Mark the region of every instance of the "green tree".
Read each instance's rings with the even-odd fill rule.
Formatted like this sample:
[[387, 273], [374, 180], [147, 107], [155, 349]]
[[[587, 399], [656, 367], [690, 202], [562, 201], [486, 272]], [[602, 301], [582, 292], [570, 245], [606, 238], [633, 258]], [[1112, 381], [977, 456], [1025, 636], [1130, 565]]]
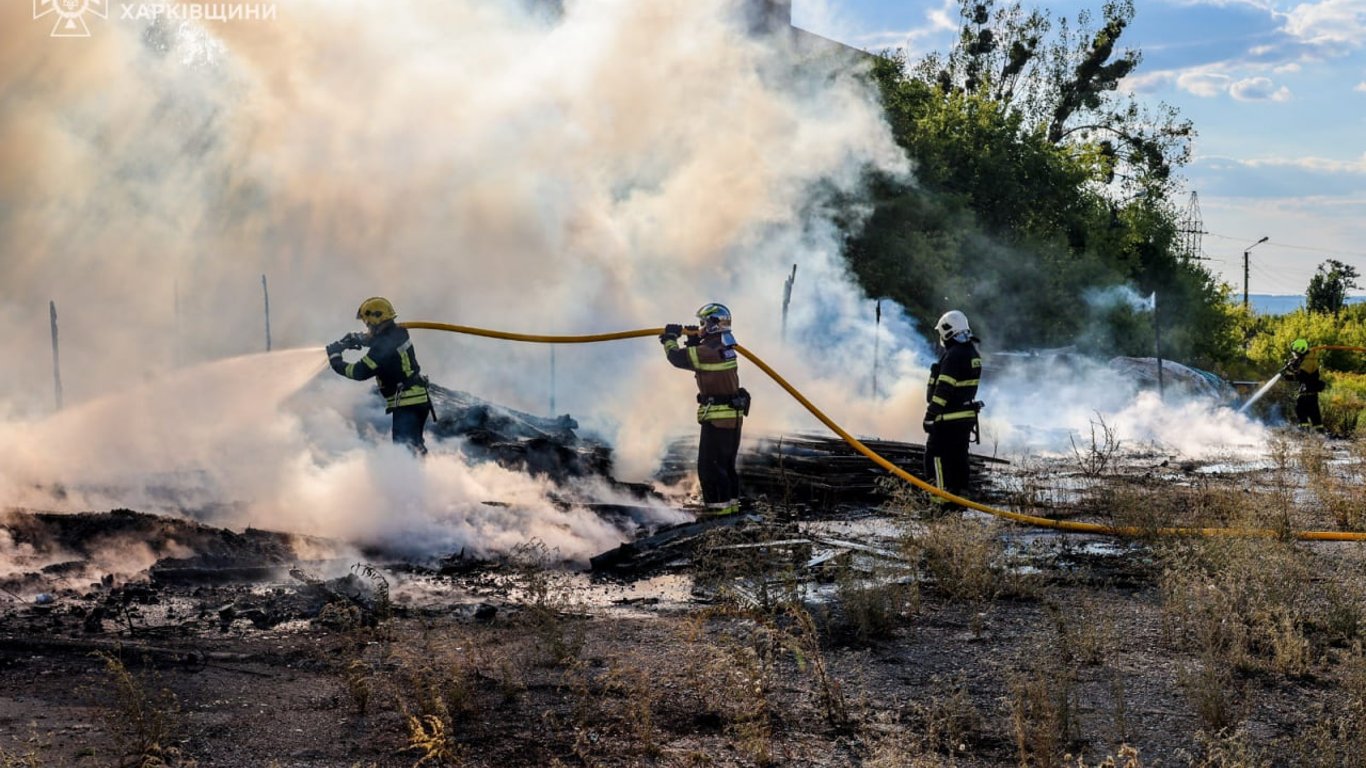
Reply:
[[[1114, 306], [1094, 306], [1087, 298], [1119, 284], [1159, 295], [1165, 351], [1172, 356], [1209, 367], [1240, 350], [1236, 315], [1223, 310], [1224, 293], [1208, 271], [1180, 250], [1169, 168], [1184, 161], [1186, 131], [1173, 121], [1170, 131], [1137, 117], [1142, 111], [1115, 106], [1117, 85], [1140, 61], [1136, 53], [1117, 53], [1116, 42], [1132, 14], [1132, 5], [1107, 4], [1105, 27], [1092, 33], [1085, 20], [1051, 38], [1049, 18], [1013, 3], [998, 9], [990, 1], [962, 3], [963, 27], [955, 49], [910, 66], [901, 51], [877, 56], [872, 68], [894, 136], [915, 163], [914, 183], [874, 178], [872, 209], [850, 200], [851, 232], [846, 249], [853, 271], [879, 295], [897, 300], [927, 324], [949, 307], [964, 309], [995, 348], [1081, 344], [1097, 354], [1151, 354], [1152, 322]], [[1151, 139], [1162, 150], [1134, 154], [1135, 145], [1114, 138], [1120, 134]]]
[[958, 0], [962, 24], [956, 47], [946, 55], [927, 55], [916, 67], [917, 75], [946, 92], [955, 90], [984, 95], [1017, 114], [1029, 129], [1042, 131], [1048, 143], [1068, 147], [1092, 165], [1099, 178], [1119, 200], [1156, 190], [1171, 192], [1173, 170], [1188, 161], [1194, 128], [1166, 104], [1149, 109], [1118, 90], [1121, 82], [1141, 65], [1141, 52], [1120, 46], [1120, 39], [1136, 13], [1132, 0], [1110, 0], [1103, 5], [1099, 23], [1093, 22], [1091, 13], [1083, 10], [1073, 23], [1062, 17], [1055, 24], [1047, 12], [1023, 10], [1018, 0], [997, 7], [995, 0]]
[[1320, 264], [1315, 275], [1311, 279], [1306, 292], [1307, 308], [1310, 312], [1330, 313], [1337, 317], [1345, 305], [1348, 291], [1358, 287], [1356, 280], [1359, 276], [1355, 268], [1336, 260], [1331, 259]]

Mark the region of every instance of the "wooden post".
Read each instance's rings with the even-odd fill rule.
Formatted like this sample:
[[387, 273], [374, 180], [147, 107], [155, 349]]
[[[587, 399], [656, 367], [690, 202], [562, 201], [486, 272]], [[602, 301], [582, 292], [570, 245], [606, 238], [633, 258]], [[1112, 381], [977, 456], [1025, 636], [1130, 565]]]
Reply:
[[792, 290], [795, 279], [797, 269], [797, 265], [793, 264], [792, 271], [785, 281], [782, 308], [781, 339], [785, 343], [788, 312]]
[[261, 279], [263, 291], [264, 303], [265, 325], [266, 352], [270, 352], [272, 348], [270, 318], [270, 308], [267, 278], [265, 274], [261, 274]]
[[54, 301], [50, 301], [50, 314], [52, 349], [55, 402], [57, 411], [63, 408], [63, 392], [60, 373], [58, 328], [57, 313]]
[[873, 396], [876, 400], [878, 394], [877, 375], [878, 369], [880, 325], [881, 309], [881, 302], [878, 298], [875, 305], [875, 327], [873, 356], [872, 379], [872, 390]]

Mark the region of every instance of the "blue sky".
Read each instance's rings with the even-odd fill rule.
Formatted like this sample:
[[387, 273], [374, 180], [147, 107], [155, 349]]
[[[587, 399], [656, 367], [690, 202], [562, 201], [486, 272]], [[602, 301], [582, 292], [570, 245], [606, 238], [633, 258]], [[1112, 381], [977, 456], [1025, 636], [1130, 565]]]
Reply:
[[[1134, 21], [1120, 41], [1143, 52], [1143, 60], [1130, 85], [1145, 104], [1169, 103], [1197, 127], [1193, 160], [1182, 173], [1198, 196], [1205, 229], [1202, 250], [1215, 274], [1242, 293], [1244, 249], [1265, 235], [1269, 240], [1251, 250], [1251, 293], [1303, 293], [1318, 265], [1330, 257], [1354, 266], [1366, 279], [1366, 0], [1139, 0]], [[793, 0], [793, 24], [866, 50], [904, 47], [912, 60], [930, 51], [948, 49], [959, 23], [957, 0]], [[1023, 3], [1072, 20], [1084, 8], [1098, 16], [1103, 0], [1035, 3]]]

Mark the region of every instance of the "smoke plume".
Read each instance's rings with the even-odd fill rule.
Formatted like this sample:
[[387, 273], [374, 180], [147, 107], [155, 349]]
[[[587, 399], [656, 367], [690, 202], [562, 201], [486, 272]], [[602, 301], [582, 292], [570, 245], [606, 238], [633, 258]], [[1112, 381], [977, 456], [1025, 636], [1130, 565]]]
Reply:
[[[911, 168], [891, 137], [859, 56], [807, 38], [752, 30], [743, 0], [571, 0], [557, 4], [514, 0], [379, 5], [355, 0], [288, 0], [268, 18], [197, 22], [167, 17], [89, 18], [91, 38], [56, 39], [18, 3], [7, 3], [0, 29], [0, 312], [8, 370], [0, 392], [0, 437], [8, 458], [0, 476], [0, 504], [72, 509], [118, 504], [211, 516], [216, 522], [298, 530], [421, 550], [502, 551], [533, 536], [578, 558], [618, 541], [621, 533], [583, 510], [557, 508], [542, 482], [488, 465], [471, 466], [452, 444], [421, 464], [375, 435], [358, 435], [349, 413], [378, 407], [370, 388], [337, 379], [299, 391], [322, 368], [321, 344], [353, 329], [355, 307], [368, 295], [388, 296], [404, 320], [424, 319], [524, 332], [590, 333], [686, 322], [701, 303], [720, 300], [734, 311], [737, 336], [853, 431], [916, 440], [929, 352], [899, 308], [884, 301], [880, 324], [843, 264], [832, 200], [857, 198], [870, 170], [904, 178]], [[551, 402], [615, 444], [618, 470], [627, 480], [649, 477], [668, 438], [693, 431], [692, 377], [668, 367], [652, 339], [556, 349], [553, 378], [547, 347], [415, 331], [417, 354], [433, 381], [538, 414]], [[746, 367], [744, 383], [756, 396], [750, 432], [820, 428], [779, 390]], [[48, 301], [58, 305], [66, 411], [50, 418]], [[269, 279], [272, 343], [281, 351], [264, 356], [262, 274]], [[799, 266], [784, 324], [783, 282]]]

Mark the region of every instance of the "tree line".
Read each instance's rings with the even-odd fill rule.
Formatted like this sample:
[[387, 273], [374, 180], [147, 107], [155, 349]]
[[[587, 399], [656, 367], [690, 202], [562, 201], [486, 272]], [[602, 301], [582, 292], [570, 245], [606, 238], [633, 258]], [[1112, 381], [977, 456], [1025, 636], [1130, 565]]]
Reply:
[[[902, 51], [886, 51], [873, 58], [870, 75], [879, 88], [893, 135], [915, 164], [913, 178], [872, 178], [872, 201], [849, 201], [846, 253], [854, 273], [876, 296], [896, 300], [927, 325], [951, 307], [967, 311], [980, 335], [996, 350], [1076, 345], [1079, 351], [1102, 355], [1150, 355], [1155, 328], [1149, 308], [1132, 298], [1156, 294], [1164, 355], [1203, 367], [1220, 368], [1244, 357], [1246, 322], [1222, 285], [1185, 249], [1176, 197], [1182, 193], [1178, 169], [1189, 159], [1194, 127], [1166, 105], [1146, 106], [1118, 86], [1141, 65], [1141, 53], [1120, 44], [1134, 14], [1133, 0], [1110, 0], [1096, 16], [1083, 12], [1074, 21], [995, 0], [960, 0], [960, 33], [952, 50], [910, 62]], [[1125, 287], [1129, 300], [1116, 299], [1116, 286]]]

